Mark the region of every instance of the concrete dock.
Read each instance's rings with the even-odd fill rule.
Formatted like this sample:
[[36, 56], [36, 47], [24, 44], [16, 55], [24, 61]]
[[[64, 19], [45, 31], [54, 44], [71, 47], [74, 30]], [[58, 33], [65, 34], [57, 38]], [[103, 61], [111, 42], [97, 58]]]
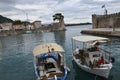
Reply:
[[98, 35], [103, 36], [116, 37], [120, 37], [120, 28], [115, 28], [113, 31], [113, 28], [93, 28], [95, 29], [83, 30], [82, 29], [81, 33], [85, 34]]

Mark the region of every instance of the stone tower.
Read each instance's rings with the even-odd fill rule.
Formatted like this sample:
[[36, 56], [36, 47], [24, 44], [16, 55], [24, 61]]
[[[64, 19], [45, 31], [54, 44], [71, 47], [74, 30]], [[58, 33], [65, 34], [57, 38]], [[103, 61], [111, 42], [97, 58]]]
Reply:
[[60, 20], [59, 24], [60, 24], [59, 30], [65, 30], [64, 18], [64, 17]]

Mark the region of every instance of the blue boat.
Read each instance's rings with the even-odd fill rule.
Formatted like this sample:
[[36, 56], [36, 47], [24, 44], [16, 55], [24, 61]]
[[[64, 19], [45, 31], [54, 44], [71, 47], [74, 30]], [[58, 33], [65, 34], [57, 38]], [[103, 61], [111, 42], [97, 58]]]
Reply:
[[66, 67], [64, 56], [64, 49], [59, 45], [55, 43], [46, 43], [48, 44], [44, 44], [36, 46], [33, 51], [34, 59], [34, 63], [35, 71], [37, 78], [37, 80], [65, 80], [67, 76], [69, 70], [68, 67]]

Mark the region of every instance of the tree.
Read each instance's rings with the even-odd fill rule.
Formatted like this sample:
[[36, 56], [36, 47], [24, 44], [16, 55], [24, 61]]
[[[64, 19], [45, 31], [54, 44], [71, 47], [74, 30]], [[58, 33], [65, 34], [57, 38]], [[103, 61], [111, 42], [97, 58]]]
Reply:
[[61, 13], [57, 13], [53, 15], [53, 19], [54, 21], [57, 20], [60, 22], [62, 22], [64, 18], [64, 17]]
[[21, 20], [15, 20], [13, 23], [13, 25], [17, 25], [22, 24]]

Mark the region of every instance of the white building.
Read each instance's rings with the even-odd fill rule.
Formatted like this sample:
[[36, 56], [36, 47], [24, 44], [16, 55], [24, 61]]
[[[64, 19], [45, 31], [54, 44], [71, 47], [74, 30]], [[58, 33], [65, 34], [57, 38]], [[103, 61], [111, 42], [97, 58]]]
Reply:
[[0, 25], [1, 29], [4, 30], [12, 30], [12, 23], [8, 22], [6, 22], [1, 24]]
[[33, 30], [34, 28], [33, 24], [32, 23], [28, 23], [30, 24], [26, 25], [26, 29], [29, 30]]
[[17, 25], [13, 25], [14, 30], [24, 30], [25, 28], [26, 27], [22, 24], [15, 24]]
[[34, 21], [33, 24], [36, 29], [40, 28], [41, 27], [42, 27], [41, 21]]

